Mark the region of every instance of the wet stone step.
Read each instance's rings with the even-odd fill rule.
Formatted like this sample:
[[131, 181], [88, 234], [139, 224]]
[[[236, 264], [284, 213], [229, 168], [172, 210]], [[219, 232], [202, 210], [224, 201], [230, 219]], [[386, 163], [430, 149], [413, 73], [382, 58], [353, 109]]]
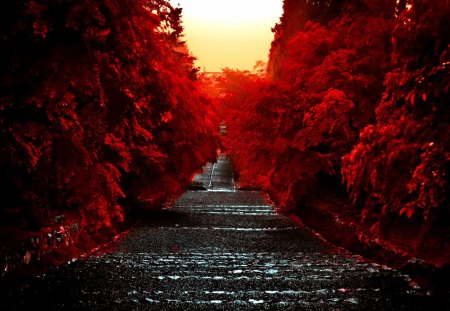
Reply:
[[[145, 228], [154, 228], [162, 225], [167, 226], [194, 227], [204, 227], [208, 228], [219, 227], [229, 227], [252, 228], [260, 228], [275, 227], [282, 228], [295, 226], [294, 221], [287, 221], [286, 218], [280, 215], [261, 215], [257, 217], [245, 214], [237, 215], [228, 215], [225, 217], [222, 215], [212, 214], [190, 213], [187, 211], [175, 210], [171, 210], [164, 214], [165, 219], [156, 220], [152, 218], [148, 219], [141, 225]], [[298, 230], [299, 237], [302, 238], [302, 231]], [[137, 229], [130, 234], [136, 234], [140, 231]]]
[[192, 209], [188, 212], [191, 213], [204, 214], [219, 215], [246, 215], [257, 216], [268, 215], [272, 215], [276, 216], [277, 214], [276, 213], [272, 211], [256, 210], [253, 211], [249, 210], [223, 210], [219, 209], [215, 210], [193, 209]]
[[175, 207], [180, 206], [187, 206], [210, 205], [247, 205], [245, 206], [254, 205], [267, 205], [269, 204], [265, 201], [260, 192], [248, 191], [243, 192], [235, 191], [188, 191], [175, 203]]

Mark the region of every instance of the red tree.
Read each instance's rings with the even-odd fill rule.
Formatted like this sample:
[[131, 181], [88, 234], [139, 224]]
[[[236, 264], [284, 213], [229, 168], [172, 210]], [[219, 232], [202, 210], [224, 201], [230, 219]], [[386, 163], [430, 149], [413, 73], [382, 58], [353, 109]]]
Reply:
[[78, 224], [79, 230], [96, 235], [105, 232], [113, 232], [124, 216], [123, 201], [145, 201], [148, 207], [158, 207], [179, 195], [194, 173], [201, 165], [215, 156], [214, 129], [209, 119], [209, 101], [200, 90], [192, 63], [193, 59], [180, 39], [182, 28], [180, 22], [181, 9], [173, 9], [167, 1], [65, 0], [61, 1], [47, 0], [42, 1], [25, 0], [1, 3], [0, 8], [0, 40], [2, 48], [0, 59], [2, 70], [0, 74], [0, 155], [0, 183], [5, 201], [1, 210], [5, 225], [11, 224], [15, 216], [22, 219], [21, 226], [25, 231], [53, 225], [54, 216], [63, 214]]

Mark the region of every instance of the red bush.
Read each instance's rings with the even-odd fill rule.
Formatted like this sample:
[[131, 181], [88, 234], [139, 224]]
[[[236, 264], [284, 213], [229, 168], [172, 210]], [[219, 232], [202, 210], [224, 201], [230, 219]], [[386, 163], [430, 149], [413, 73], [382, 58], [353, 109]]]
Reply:
[[54, 216], [61, 214], [75, 214], [85, 231], [96, 233], [105, 230], [114, 231], [115, 224], [122, 222], [124, 214], [120, 199], [147, 201], [148, 207], [157, 207], [179, 195], [194, 173], [205, 162], [215, 157], [214, 129], [210, 119], [209, 101], [202, 93], [196, 80], [191, 57], [180, 37], [182, 28], [179, 21], [181, 9], [174, 9], [165, 1], [124, 1], [108, 0], [96, 1], [46, 0], [42, 1], [24, 0], [1, 3], [0, 8], [0, 40], [2, 48], [0, 56], [0, 141], [0, 184], [6, 204], [2, 204], [2, 211], [6, 215], [8, 210], [19, 211], [23, 229], [37, 229], [51, 223]]
[[314, 11], [315, 2], [285, 1], [282, 22], [276, 26], [269, 64], [269, 79], [257, 79], [248, 73], [239, 73], [239, 78], [224, 72], [223, 96], [221, 106], [226, 112], [225, 117], [229, 134], [224, 141], [228, 149], [232, 151], [242, 186], [259, 184], [268, 191], [284, 212], [295, 212], [328, 196], [351, 197], [354, 204], [347, 204], [347, 215], [352, 214], [353, 221], [369, 228], [370, 236], [376, 239], [392, 239], [402, 223], [416, 233], [407, 236], [420, 246], [425, 244], [430, 235], [443, 242], [448, 231], [450, 156], [448, 143], [450, 139], [448, 103], [449, 99], [450, 27], [447, 21], [450, 12], [448, 4], [442, 1], [383, 1], [331, 1], [334, 18], [327, 18]]

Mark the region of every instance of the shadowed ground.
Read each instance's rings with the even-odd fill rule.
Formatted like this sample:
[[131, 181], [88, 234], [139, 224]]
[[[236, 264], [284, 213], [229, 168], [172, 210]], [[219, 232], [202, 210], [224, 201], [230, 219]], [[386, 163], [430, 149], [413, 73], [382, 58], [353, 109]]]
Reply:
[[259, 192], [235, 191], [230, 164], [223, 155], [215, 165], [208, 164], [203, 173], [194, 179], [203, 185], [206, 191], [189, 191], [177, 201], [173, 209], [149, 213], [133, 228], [116, 243], [110, 245], [107, 252], [99, 253], [85, 260], [79, 260], [50, 271], [45, 275], [32, 280], [20, 289], [14, 287], [3, 290], [2, 310], [16, 310], [27, 308], [46, 310], [92, 310], [233, 309], [306, 310], [445, 310], [419, 289], [411, 287], [409, 278], [397, 271], [362, 261], [326, 246], [308, 232], [296, 227], [292, 220], [276, 213]]

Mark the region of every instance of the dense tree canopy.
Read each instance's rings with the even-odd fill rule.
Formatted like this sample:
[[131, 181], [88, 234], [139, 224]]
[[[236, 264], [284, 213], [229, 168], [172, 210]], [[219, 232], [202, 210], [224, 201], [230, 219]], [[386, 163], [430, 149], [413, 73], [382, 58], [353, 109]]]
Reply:
[[52, 224], [54, 216], [63, 214], [74, 219], [84, 231], [96, 234], [106, 231], [114, 231], [115, 225], [124, 219], [124, 202], [138, 201], [145, 202], [148, 207], [158, 207], [179, 195], [194, 173], [205, 162], [215, 157], [215, 129], [210, 119], [209, 100], [200, 92], [192, 59], [182, 41], [181, 8], [174, 9], [166, 0], [130, 1], [103, 0], [99, 1], [43, 0], [4, 1], [0, 6], [0, 82], [0, 185], [2, 192], [1, 218], [4, 225], [9, 225], [18, 214], [23, 230], [36, 230]]
[[[293, 1], [285, 0], [282, 21], [274, 28], [275, 36], [266, 80], [242, 72], [239, 78], [225, 71], [225, 95], [222, 99], [222, 115], [228, 126], [229, 136], [225, 138], [225, 145], [232, 151], [242, 186], [261, 186], [268, 190], [283, 211], [296, 212], [318, 200], [328, 196], [349, 197], [353, 203], [347, 205], [355, 223], [360, 223], [372, 239], [405, 243], [395, 238], [396, 230], [408, 227], [406, 238], [416, 249], [425, 252], [427, 247], [438, 247], [442, 252], [443, 242], [448, 237], [450, 154], [448, 146], [450, 132], [448, 107], [450, 86], [449, 73], [449, 47], [450, 29], [447, 21], [450, 9], [446, 1], [419, 0], [415, 1]], [[329, 7], [332, 13], [313, 9], [322, 5]], [[437, 243], [429, 243], [430, 239], [441, 240]], [[247, 83], [231, 83], [239, 80]]]

